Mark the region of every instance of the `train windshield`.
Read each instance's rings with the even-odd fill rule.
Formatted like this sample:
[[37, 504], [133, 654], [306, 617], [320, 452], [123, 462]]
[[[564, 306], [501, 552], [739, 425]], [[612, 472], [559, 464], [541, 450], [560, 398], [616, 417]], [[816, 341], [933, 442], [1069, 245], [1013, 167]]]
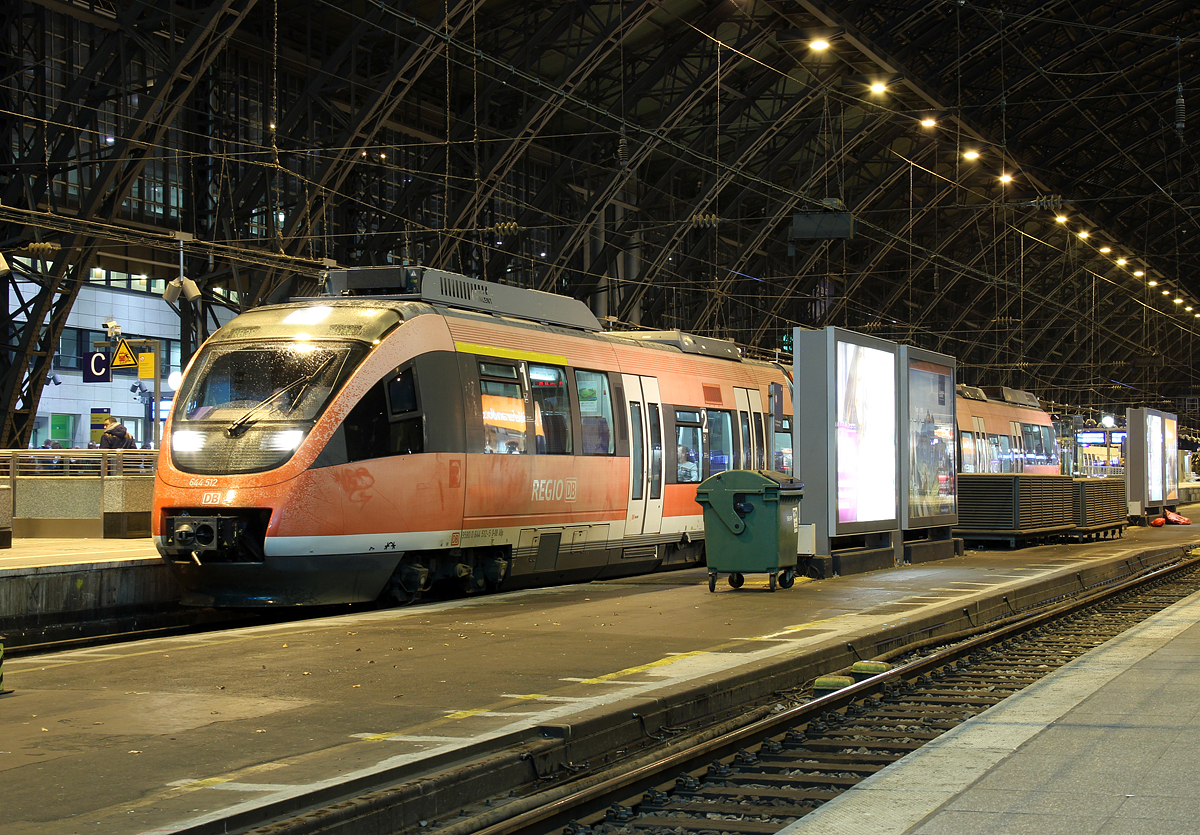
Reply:
[[173, 460], [182, 471], [197, 473], [261, 472], [287, 462], [340, 387], [366, 354], [368, 347], [358, 343], [282, 340], [251, 343], [209, 343], [201, 353], [175, 399], [171, 444]]
[[175, 421], [227, 421], [233, 434], [260, 421], [312, 422], [317, 418], [340, 383], [355, 364], [363, 348], [348, 344], [287, 342], [283, 343], [216, 347], [202, 355], [176, 400]]

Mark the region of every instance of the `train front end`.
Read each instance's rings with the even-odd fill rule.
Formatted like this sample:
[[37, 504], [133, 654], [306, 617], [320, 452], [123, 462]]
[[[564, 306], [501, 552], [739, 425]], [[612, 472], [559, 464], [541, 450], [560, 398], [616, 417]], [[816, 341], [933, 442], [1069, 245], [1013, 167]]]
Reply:
[[[398, 311], [384, 306], [317, 304], [262, 308], [242, 314], [211, 337], [192, 362], [177, 393], [167, 424], [156, 479], [152, 521], [156, 546], [183, 587], [185, 604], [252, 607], [302, 605], [374, 600], [397, 564], [399, 555], [285, 553], [272, 546], [283, 514], [305, 504], [305, 473], [321, 455], [354, 394], [346, 384], [389, 331], [402, 323]], [[303, 528], [305, 515], [293, 513], [291, 534], [304, 534]], [[316, 519], [311, 533], [322, 534], [322, 520]]]

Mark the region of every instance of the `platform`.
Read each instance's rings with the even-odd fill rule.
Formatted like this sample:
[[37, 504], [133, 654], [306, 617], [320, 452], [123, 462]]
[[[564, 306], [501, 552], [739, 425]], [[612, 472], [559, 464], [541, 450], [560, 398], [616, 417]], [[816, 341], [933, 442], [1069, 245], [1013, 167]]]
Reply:
[[0, 550], [0, 635], [19, 632], [38, 624], [51, 626], [107, 616], [129, 610], [178, 603], [181, 591], [150, 539], [80, 539], [16, 538], [11, 548]]
[[1046, 835], [1126, 835], [1196, 833], [1200, 814], [1196, 785], [1200, 775], [1200, 700], [1200, 592], [1162, 612], [952, 730], [783, 830], [779, 835], [823, 835], [836, 832], [869, 832], [875, 835]]
[[630, 717], [637, 714], [652, 729], [690, 723], [700, 716], [735, 714], [751, 701], [809, 681], [820, 668], [969, 625], [1178, 557], [1200, 539], [1200, 528], [1136, 528], [1121, 540], [967, 554], [956, 558], [819, 581], [799, 580], [792, 589], [770, 592], [764, 578], [750, 577], [743, 589], [709, 593], [705, 568], [536, 590], [109, 646], [5, 661], [4, 684], [16, 692], [0, 699], [0, 813], [5, 835], [120, 835], [196, 831], [231, 811], [253, 816], [261, 809], [286, 808], [296, 796], [384, 773], [396, 781], [420, 778], [431, 769], [518, 744], [561, 745], [574, 762], [586, 762], [588, 733], [609, 741], [619, 733], [646, 734]]

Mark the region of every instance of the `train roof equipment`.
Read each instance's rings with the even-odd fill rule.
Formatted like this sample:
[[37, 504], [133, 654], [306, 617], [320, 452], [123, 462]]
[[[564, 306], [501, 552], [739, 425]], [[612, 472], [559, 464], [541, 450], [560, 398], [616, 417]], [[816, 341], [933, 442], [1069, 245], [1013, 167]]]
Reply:
[[601, 329], [600, 323], [585, 303], [576, 299], [536, 290], [505, 285], [421, 266], [376, 266], [328, 270], [324, 284], [325, 295], [343, 298], [373, 297], [407, 301], [422, 301], [436, 306], [465, 309], [598, 333]]

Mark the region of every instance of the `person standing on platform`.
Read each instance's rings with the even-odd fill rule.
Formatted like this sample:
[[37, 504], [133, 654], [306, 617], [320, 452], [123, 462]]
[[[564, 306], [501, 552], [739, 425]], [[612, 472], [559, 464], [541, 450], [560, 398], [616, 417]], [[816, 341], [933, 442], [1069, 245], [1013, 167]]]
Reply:
[[110, 415], [106, 418], [104, 423], [105, 427], [99, 443], [99, 449], [137, 449], [136, 440], [128, 432], [118, 419]]

